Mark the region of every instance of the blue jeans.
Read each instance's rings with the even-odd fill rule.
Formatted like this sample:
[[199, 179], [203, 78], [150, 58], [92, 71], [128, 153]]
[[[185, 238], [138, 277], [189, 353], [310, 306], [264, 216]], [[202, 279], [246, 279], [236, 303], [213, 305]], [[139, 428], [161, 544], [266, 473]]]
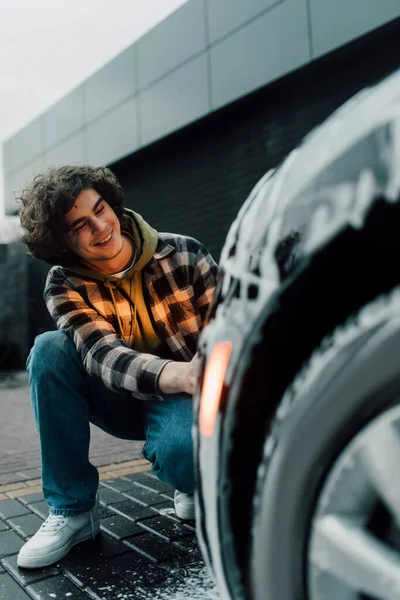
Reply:
[[94, 506], [99, 478], [97, 469], [89, 461], [90, 421], [113, 436], [131, 440], [147, 440], [142, 453], [152, 464], [152, 469], [159, 479], [186, 493], [192, 492], [194, 488], [193, 450], [191, 434], [192, 420], [192, 398], [186, 394], [168, 395], [161, 401], [141, 401], [127, 394], [116, 393], [106, 388], [102, 382], [91, 377], [86, 373], [72, 340], [63, 331], [50, 331], [37, 337], [27, 362], [32, 406], [40, 438], [41, 447], [43, 492], [51, 514], [70, 516], [86, 512]]

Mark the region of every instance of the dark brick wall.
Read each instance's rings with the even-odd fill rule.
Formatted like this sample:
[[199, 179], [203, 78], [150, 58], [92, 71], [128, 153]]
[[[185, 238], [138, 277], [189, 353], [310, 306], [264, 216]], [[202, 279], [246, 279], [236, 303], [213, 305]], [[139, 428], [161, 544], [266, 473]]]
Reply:
[[124, 185], [127, 206], [142, 213], [157, 229], [189, 234], [203, 240], [217, 260], [230, 224], [253, 186], [268, 169], [278, 164], [303, 138], [311, 129], [326, 119], [332, 112], [365, 86], [375, 83], [400, 66], [400, 19], [390, 25], [248, 97], [207, 117], [194, 125], [153, 145], [111, 167]]
[[0, 371], [17, 368], [22, 368], [27, 353], [28, 343], [27, 330], [28, 322], [27, 299], [26, 253], [22, 243], [17, 240], [9, 243], [0, 244]]

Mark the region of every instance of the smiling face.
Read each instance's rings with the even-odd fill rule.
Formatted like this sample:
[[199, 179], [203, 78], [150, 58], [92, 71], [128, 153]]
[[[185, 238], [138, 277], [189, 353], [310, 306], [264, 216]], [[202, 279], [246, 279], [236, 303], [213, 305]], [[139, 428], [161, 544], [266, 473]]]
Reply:
[[76, 254], [81, 260], [92, 268], [106, 274], [116, 273], [124, 268], [132, 256], [133, 252], [132, 246], [128, 239], [121, 234], [120, 222], [110, 205], [93, 189], [88, 189], [81, 192], [76, 199], [73, 206], [65, 216], [65, 222], [69, 230], [65, 238], [68, 248]]

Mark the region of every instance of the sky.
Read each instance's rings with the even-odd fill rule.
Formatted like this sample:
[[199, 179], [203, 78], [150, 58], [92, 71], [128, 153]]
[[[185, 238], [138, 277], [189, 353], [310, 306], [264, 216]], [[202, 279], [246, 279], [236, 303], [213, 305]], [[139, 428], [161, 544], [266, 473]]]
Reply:
[[2, 158], [2, 142], [11, 136], [123, 50], [187, 1], [185, 0], [0, 0], [0, 216], [4, 214]]

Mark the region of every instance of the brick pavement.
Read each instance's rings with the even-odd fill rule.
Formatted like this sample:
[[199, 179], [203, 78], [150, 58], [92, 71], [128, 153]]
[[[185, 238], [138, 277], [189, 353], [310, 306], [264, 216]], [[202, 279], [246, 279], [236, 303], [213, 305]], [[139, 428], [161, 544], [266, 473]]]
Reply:
[[70, 598], [74, 600], [154, 600], [218, 600], [218, 595], [208, 575], [197, 544], [194, 522], [182, 522], [176, 518], [173, 507], [173, 489], [146, 471], [112, 478], [101, 481], [99, 490], [101, 509], [101, 534], [94, 539], [75, 546], [67, 556], [55, 565], [43, 569], [31, 570], [19, 569], [16, 564], [17, 553], [23, 544], [37, 529], [48, 513], [41, 491], [0, 501], [0, 600], [48, 600], [52, 598]]
[[[40, 478], [40, 448], [39, 439], [30, 405], [27, 377], [25, 371], [11, 375], [0, 373], [0, 486], [30, 479]], [[114, 438], [91, 424], [90, 460], [94, 465], [99, 466], [128, 461], [142, 458], [141, 453], [143, 442], [135, 442]]]
[[149, 472], [150, 464], [141, 457], [142, 442], [132, 442], [115, 439], [93, 426], [90, 457], [100, 472], [101, 533], [96, 539], [74, 547], [68, 556], [54, 566], [32, 571], [20, 569], [15, 565], [19, 549], [35, 532], [49, 512], [43, 498], [40, 475], [40, 453], [39, 440], [31, 411], [25, 372], [12, 376], [0, 374], [0, 600], [44, 600], [66, 598], [73, 600], [218, 600], [218, 595], [208, 575], [197, 544], [194, 523], [183, 523], [176, 518], [173, 507], [173, 489], [159, 481]]

